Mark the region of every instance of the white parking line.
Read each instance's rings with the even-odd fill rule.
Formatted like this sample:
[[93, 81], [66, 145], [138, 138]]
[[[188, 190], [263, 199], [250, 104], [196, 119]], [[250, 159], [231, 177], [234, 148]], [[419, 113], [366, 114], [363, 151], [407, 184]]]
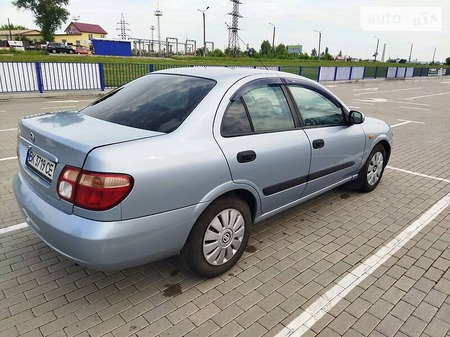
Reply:
[[448, 179], [441, 178], [415, 172], [398, 168], [393, 167], [389, 166], [386, 166], [386, 168], [397, 171], [414, 175], [427, 178], [444, 182], [449, 183], [450, 183], [450, 180]]
[[71, 103], [88, 102], [92, 102], [95, 98], [91, 99], [87, 99], [73, 100], [66, 100], [56, 101], [52, 101], [44, 102], [48, 104], [59, 103]]
[[422, 106], [430, 106], [430, 104], [417, 103], [411, 102], [405, 102], [389, 101], [392, 103], [404, 104], [408, 104]]
[[0, 228], [0, 234], [2, 234], [17, 230], [28, 227], [27, 223], [23, 222], [23, 223], [11, 226], [4, 228]]
[[279, 337], [294, 336], [299, 337], [309, 331], [312, 326], [324, 316], [359, 284], [375, 271], [404, 246], [412, 238], [433, 220], [450, 205], [450, 192], [429, 209], [418, 219], [405, 229], [396, 237], [371, 256], [360, 265], [351, 271], [334, 286], [312, 304], [305, 311], [292, 321], [275, 336]]
[[376, 87], [371, 87], [369, 88], [365, 88], [353, 89], [353, 91], [376, 91], [379, 89]]
[[41, 108], [42, 110], [55, 109], [63, 109], [70, 108], [74, 108], [77, 106], [53, 106], [51, 107], [47, 107]]
[[5, 158], [0, 158], [0, 162], [3, 161], [5, 161], [17, 159], [17, 157], [7, 157]]
[[77, 103], [80, 101], [76, 100], [62, 100], [60, 101], [52, 101], [44, 102], [48, 104], [59, 103]]
[[400, 91], [418, 90], [423, 88], [419, 87], [415, 87], [417, 88], [412, 88], [396, 89], [392, 90], [378, 91], [372, 91], [357, 93], [353, 93], [354, 97], [355, 96], [370, 94], [387, 93], [395, 92]]
[[405, 98], [405, 100], [413, 100], [421, 98], [432, 97], [445, 95], [450, 94], [450, 92], [443, 92], [445, 93], [441, 93], [425, 95], [413, 97]]
[[373, 103], [359, 102], [355, 102], [358, 104], [368, 105], [373, 106]]
[[17, 128], [12, 128], [10, 129], [4, 129], [0, 130], [0, 132], [15, 131], [17, 131]]
[[414, 110], [430, 111], [430, 109], [424, 108], [413, 107], [409, 106], [410, 107], [406, 106], [399, 106], [399, 108]]
[[402, 122], [397, 124], [391, 125], [390, 126], [391, 128], [396, 127], [403, 125], [412, 123], [419, 124], [425, 124], [424, 122], [420, 122], [408, 120], [399, 119], [397, 120]]

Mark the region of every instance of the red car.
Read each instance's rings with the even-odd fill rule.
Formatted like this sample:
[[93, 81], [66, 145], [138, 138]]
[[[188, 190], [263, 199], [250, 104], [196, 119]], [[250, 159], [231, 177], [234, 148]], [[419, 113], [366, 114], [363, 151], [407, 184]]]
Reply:
[[75, 53], [77, 54], [81, 54], [86, 55], [90, 54], [90, 53], [89, 49], [88, 49], [84, 47], [78, 47], [75, 49]]

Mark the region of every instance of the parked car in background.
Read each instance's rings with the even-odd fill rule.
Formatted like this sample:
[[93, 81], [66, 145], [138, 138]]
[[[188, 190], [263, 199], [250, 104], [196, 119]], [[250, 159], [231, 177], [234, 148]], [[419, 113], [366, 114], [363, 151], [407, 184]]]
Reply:
[[67, 46], [61, 43], [55, 42], [51, 42], [47, 44], [45, 48], [48, 53], [54, 53], [52, 54], [59, 53], [63, 53], [72, 54], [76, 51], [70, 46]]
[[77, 54], [86, 55], [90, 54], [90, 50], [88, 48], [84, 47], [76, 47], [75, 49], [75, 53]]
[[18, 153], [19, 171], [14, 180], [14, 193], [26, 221], [39, 237], [54, 249], [75, 262], [95, 269], [112, 270], [134, 266], [180, 253], [189, 268], [203, 277], [213, 277], [225, 272], [235, 264], [246, 248], [252, 225], [347, 182], [364, 192], [372, 191], [379, 183], [390, 156], [392, 144], [392, 131], [385, 122], [364, 116], [361, 112], [351, 110], [336, 96], [320, 84], [297, 75], [266, 70], [222, 68], [183, 68], [155, 72], [124, 85], [79, 111], [53, 113], [23, 118], [19, 123]]

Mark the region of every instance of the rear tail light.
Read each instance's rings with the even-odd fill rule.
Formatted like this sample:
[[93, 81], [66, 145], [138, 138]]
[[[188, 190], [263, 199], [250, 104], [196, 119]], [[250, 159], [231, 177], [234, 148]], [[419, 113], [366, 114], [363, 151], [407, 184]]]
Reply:
[[80, 170], [81, 169], [68, 166], [62, 172], [59, 178], [57, 187], [59, 196], [63, 199], [72, 203], [76, 206], [90, 210], [94, 210], [98, 211], [110, 209], [118, 204], [128, 196], [133, 186], [133, 180], [131, 176], [123, 174], [105, 173], [100, 173]]

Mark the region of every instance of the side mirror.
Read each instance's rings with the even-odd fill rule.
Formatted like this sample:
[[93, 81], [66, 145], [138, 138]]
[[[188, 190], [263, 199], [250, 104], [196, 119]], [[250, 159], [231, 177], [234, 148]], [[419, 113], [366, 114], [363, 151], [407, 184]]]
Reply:
[[364, 114], [358, 111], [354, 110], [353, 110], [349, 112], [348, 118], [349, 124], [361, 124], [364, 122], [365, 118]]

